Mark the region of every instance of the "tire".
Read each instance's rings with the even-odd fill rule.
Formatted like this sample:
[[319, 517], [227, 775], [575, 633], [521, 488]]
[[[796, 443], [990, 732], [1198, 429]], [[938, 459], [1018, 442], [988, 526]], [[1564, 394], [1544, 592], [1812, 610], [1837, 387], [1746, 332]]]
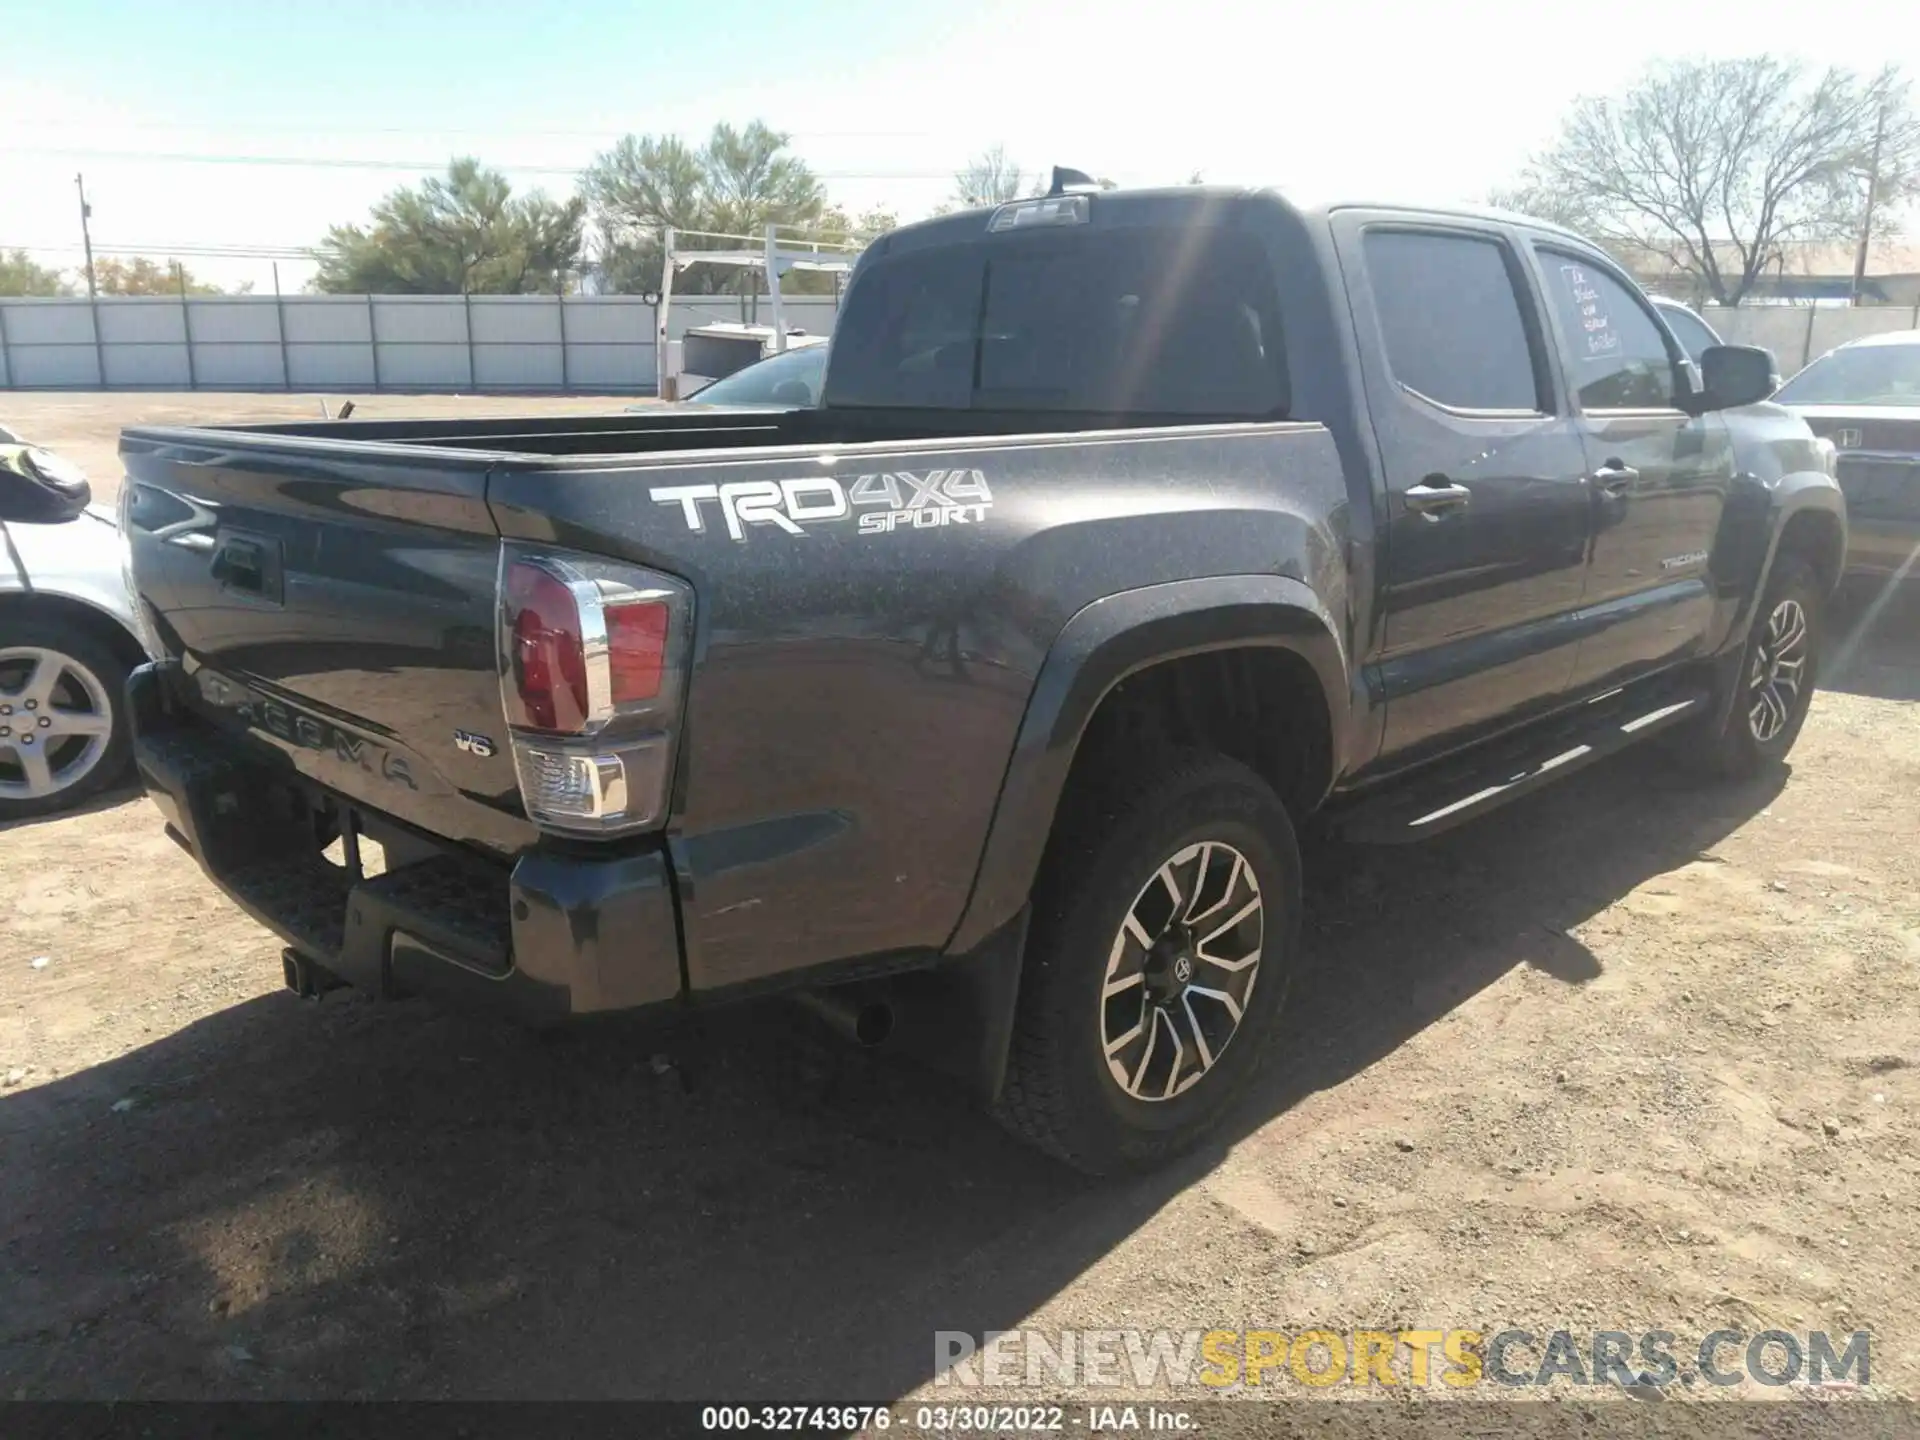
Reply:
[[[1219, 1123], [1256, 1072], [1274, 1035], [1297, 958], [1302, 873], [1294, 830], [1280, 800], [1256, 773], [1236, 761], [1211, 753], [1178, 751], [1111, 768], [1068, 799], [1040, 875], [999, 1118], [1016, 1134], [1085, 1173], [1102, 1175], [1147, 1169], [1196, 1144]], [[1241, 922], [1208, 937], [1206, 926], [1238, 915]], [[1151, 951], [1139, 941], [1157, 930]]]
[[82, 803], [123, 779], [131, 762], [131, 723], [123, 693], [129, 667], [108, 642], [91, 630], [66, 620], [30, 617], [19, 623], [10, 621], [0, 644], [0, 822], [44, 815]]
[[1826, 609], [1825, 594], [1809, 562], [1791, 552], [1777, 557], [1743, 650], [1735, 682], [1740, 688], [1718, 728], [1693, 730], [1682, 738], [1681, 755], [1688, 767], [1717, 779], [1745, 779], [1784, 762], [1802, 730], [1817, 683]]

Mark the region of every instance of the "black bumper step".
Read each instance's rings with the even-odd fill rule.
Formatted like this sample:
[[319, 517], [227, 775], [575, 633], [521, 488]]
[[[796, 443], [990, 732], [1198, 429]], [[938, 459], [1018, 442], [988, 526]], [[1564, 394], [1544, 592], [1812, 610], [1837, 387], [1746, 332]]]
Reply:
[[[281, 757], [211, 728], [172, 699], [179, 666], [163, 661], [135, 669], [126, 687], [141, 778], [172, 834], [216, 885], [290, 948], [289, 983], [314, 994], [336, 979], [381, 996], [431, 995], [500, 1011], [536, 1025], [593, 1012], [639, 1009], [681, 1000], [684, 972], [670, 875], [664, 850], [628, 844], [593, 853], [529, 851], [508, 866], [417, 830], [396, 816], [370, 811], [298, 774]], [[431, 853], [377, 876], [365, 876], [358, 863], [362, 816], [382, 830], [405, 833]], [[333, 864], [324, 850], [338, 830], [345, 864]]]

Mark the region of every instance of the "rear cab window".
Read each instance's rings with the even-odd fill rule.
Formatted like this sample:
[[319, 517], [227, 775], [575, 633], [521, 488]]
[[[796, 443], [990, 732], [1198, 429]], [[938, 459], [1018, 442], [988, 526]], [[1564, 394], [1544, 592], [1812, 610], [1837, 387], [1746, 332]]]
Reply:
[[1365, 262], [1390, 375], [1400, 387], [1432, 405], [1461, 412], [1546, 413], [1553, 409], [1548, 373], [1508, 247], [1496, 237], [1435, 230], [1369, 227], [1363, 238]]
[[824, 402], [831, 407], [1053, 412], [1179, 419], [1270, 420], [1286, 418], [1289, 394], [1271, 261], [1254, 235], [1217, 225], [1066, 226], [1032, 233], [987, 233], [984, 215], [978, 237], [879, 257], [854, 282], [838, 326]]

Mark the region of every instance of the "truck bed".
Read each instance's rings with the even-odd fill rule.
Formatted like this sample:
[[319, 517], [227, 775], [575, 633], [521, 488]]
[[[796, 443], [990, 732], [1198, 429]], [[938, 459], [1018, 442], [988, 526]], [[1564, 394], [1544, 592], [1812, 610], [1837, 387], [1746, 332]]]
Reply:
[[[876, 955], [937, 954], [958, 926], [1043, 657], [1074, 614], [1117, 591], [1207, 576], [1286, 576], [1343, 605], [1347, 478], [1329, 431], [1290, 421], [1070, 431], [1048, 416], [1048, 434], [876, 435], [933, 428], [933, 417], [666, 412], [571, 419], [324, 423], [126, 432], [131, 544], [141, 603], [181, 673], [182, 705], [253, 754], [269, 753], [325, 792], [508, 867], [556, 843], [525, 816], [503, 716], [497, 587], [503, 543], [554, 546], [679, 577], [693, 589], [693, 648], [669, 829], [695, 990], [750, 984], [782, 971]], [[661, 836], [603, 842], [612, 853], [658, 848]], [[979, 414], [943, 417], [977, 431]]]
[[292, 441], [309, 454], [314, 447], [347, 447], [363, 455], [371, 448], [401, 447], [500, 456], [591, 456], [791, 446], [840, 445], [982, 436], [1041, 435], [1060, 437], [1104, 431], [1196, 425], [1195, 417], [966, 411], [811, 410], [731, 412], [661, 407], [656, 411], [624, 412], [602, 416], [545, 416], [448, 419], [289, 422], [207, 427], [131, 427], [123, 433], [125, 442], [138, 446], [180, 443], [269, 444]]

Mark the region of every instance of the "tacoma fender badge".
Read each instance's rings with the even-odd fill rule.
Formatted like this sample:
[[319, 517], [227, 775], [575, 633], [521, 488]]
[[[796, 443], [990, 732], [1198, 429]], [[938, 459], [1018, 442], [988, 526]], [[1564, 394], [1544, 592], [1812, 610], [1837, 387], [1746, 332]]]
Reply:
[[1662, 559], [1661, 564], [1663, 570], [1670, 571], [1704, 564], [1709, 559], [1708, 552], [1697, 551]]

